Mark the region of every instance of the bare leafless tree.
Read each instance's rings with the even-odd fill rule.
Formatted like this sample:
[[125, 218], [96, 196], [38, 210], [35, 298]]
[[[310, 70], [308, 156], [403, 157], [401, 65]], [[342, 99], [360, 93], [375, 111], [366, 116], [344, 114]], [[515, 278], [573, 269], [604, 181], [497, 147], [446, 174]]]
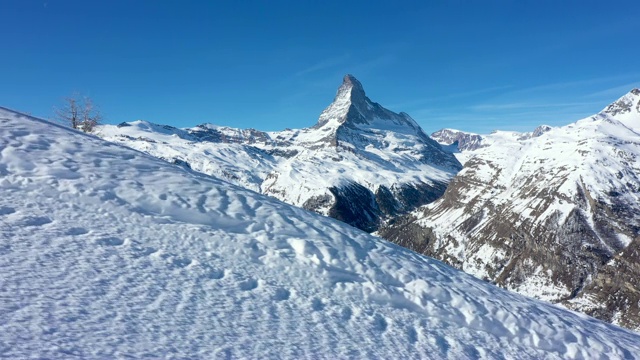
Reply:
[[96, 126], [101, 123], [103, 118], [101, 113], [89, 97], [88, 97], [75, 94], [64, 99], [64, 107], [54, 109], [56, 118], [60, 122], [68, 125], [75, 129], [83, 130], [83, 132], [90, 133], [94, 131]]
[[95, 130], [96, 126], [100, 124], [102, 120], [102, 115], [91, 99], [87, 97], [84, 97], [82, 105], [80, 109], [81, 120], [80, 125], [82, 131], [87, 132], [92, 132]]
[[79, 112], [77, 100], [75, 96], [72, 96], [65, 98], [65, 102], [63, 107], [59, 108], [55, 108], [55, 116], [56, 120], [64, 124], [69, 125], [73, 128], [77, 130], [79, 123]]

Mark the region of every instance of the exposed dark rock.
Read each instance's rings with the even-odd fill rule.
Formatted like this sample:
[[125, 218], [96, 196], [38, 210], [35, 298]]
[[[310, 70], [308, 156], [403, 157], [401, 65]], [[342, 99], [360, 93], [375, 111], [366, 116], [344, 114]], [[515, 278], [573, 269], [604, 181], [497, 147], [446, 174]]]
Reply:
[[191, 169], [191, 167], [189, 163], [181, 159], [179, 159], [175, 158], [174, 160], [173, 158], [173, 164], [179, 165], [189, 169]]
[[258, 143], [267, 144], [272, 142], [268, 134], [264, 132], [253, 129], [237, 129], [221, 127], [222, 128], [215, 128], [204, 125], [199, 125], [189, 131], [189, 134], [193, 136], [200, 141], [206, 141], [220, 143], [254, 144]]
[[371, 191], [360, 184], [353, 183], [340, 187], [333, 187], [329, 189], [335, 198], [334, 204], [329, 211], [329, 216], [363, 230], [369, 232], [376, 230], [379, 224], [381, 212]]

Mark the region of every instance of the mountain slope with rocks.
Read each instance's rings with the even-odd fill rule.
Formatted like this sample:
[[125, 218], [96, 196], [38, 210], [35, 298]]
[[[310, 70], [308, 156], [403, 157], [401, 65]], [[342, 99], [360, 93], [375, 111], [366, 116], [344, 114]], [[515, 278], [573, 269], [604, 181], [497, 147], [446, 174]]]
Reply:
[[469, 273], [520, 293], [562, 305], [632, 329], [640, 330], [640, 289], [637, 280], [640, 276], [640, 126], [640, 90], [635, 89], [597, 114], [564, 127], [554, 128], [545, 127], [531, 133], [497, 132], [483, 137], [478, 148], [460, 153], [464, 157], [465, 167], [453, 180], [442, 198], [381, 229], [379, 234], [395, 242], [442, 260]]
[[[489, 146], [495, 141], [500, 141], [501, 136], [481, 135], [453, 129], [441, 129], [431, 134], [431, 138], [440, 144], [447, 151], [455, 154], [456, 158], [463, 163], [474, 154], [473, 150]], [[553, 128], [545, 124], [537, 127], [534, 131], [522, 133], [516, 132], [509, 132], [519, 141], [526, 140], [533, 137], [537, 137], [551, 130]], [[493, 132], [498, 134], [498, 131]], [[500, 132], [504, 134], [505, 132]]]
[[431, 134], [431, 138], [433, 139], [442, 145], [449, 146], [453, 146], [454, 150], [463, 151], [474, 150], [480, 148], [482, 143], [483, 138], [481, 135], [453, 129], [441, 129]]
[[435, 200], [443, 194], [449, 181], [462, 168], [456, 158], [428, 136], [407, 113], [395, 113], [370, 100], [366, 95], [360, 82], [354, 76], [346, 75], [332, 103], [322, 112], [316, 125], [309, 128], [276, 132], [263, 132], [251, 129], [244, 130], [205, 124], [189, 129], [179, 129], [141, 121], [103, 126], [99, 131], [100, 136], [152, 155], [231, 182], [306, 209], [341, 220], [366, 231], [374, 231], [387, 220]]

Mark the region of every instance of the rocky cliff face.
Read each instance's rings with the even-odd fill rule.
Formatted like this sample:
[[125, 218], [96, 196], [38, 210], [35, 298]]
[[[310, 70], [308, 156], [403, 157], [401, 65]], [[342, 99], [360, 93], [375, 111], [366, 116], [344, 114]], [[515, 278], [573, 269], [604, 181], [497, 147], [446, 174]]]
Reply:
[[640, 329], [640, 287], [636, 281], [640, 276], [638, 248], [640, 244], [640, 103], [640, 92], [637, 88], [596, 115], [561, 128], [541, 128], [529, 134], [496, 132], [483, 139], [484, 146], [468, 152], [464, 169], [453, 179], [442, 198], [381, 229], [378, 234], [395, 242], [437, 258], [477, 276], [523, 294], [566, 306], [632, 329]]
[[316, 125], [305, 129], [270, 132], [229, 128], [206, 124], [189, 129], [179, 129], [138, 121], [117, 127], [106, 125], [99, 131], [105, 139], [119, 142], [172, 162], [178, 162], [194, 170], [225, 179], [236, 184], [277, 198], [285, 202], [341, 220], [366, 231], [373, 231], [390, 219], [434, 200], [442, 195], [449, 181], [462, 167], [455, 157], [426, 135], [417, 123], [406, 113], [395, 113], [370, 100], [366, 95], [361, 83], [351, 75], [346, 75], [333, 101], [321, 114]]

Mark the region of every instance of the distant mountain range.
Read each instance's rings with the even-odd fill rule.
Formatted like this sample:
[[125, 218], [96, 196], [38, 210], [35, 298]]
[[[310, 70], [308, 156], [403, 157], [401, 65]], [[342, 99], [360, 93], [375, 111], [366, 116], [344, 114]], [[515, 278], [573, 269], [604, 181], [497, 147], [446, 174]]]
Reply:
[[117, 125], [104, 125], [99, 134], [104, 138], [220, 178], [300, 207], [338, 219], [369, 232], [373, 231], [390, 219], [441, 197], [449, 181], [462, 167], [453, 154], [446, 152], [420, 128], [418, 124], [405, 113], [396, 114], [367, 98], [360, 82], [351, 75], [346, 75], [333, 101], [322, 113], [316, 125], [310, 128], [275, 132], [263, 132], [251, 129], [244, 130], [205, 124], [189, 129], [180, 129], [139, 121]]
[[206, 124], [186, 130], [141, 121], [102, 126], [100, 136], [169, 161], [339, 220], [450, 264], [474, 275], [514, 291], [562, 305], [632, 329], [640, 330], [640, 287], [636, 281], [640, 274], [638, 249], [640, 241], [640, 91], [635, 89], [596, 115], [563, 127], [541, 126], [528, 133], [497, 131], [487, 136], [443, 128], [430, 137], [405, 113], [395, 114], [367, 98], [361, 84], [352, 75], [346, 75], [332, 104], [324, 110], [315, 126], [306, 129], [269, 132], [236, 129]]
[[[488, 146], [487, 137], [477, 134], [451, 129], [442, 129], [431, 134], [431, 138], [435, 140], [445, 148], [454, 153], [472, 150], [475, 150], [484, 146]], [[533, 137], [537, 137], [550, 130], [551, 130], [551, 127], [546, 125], [541, 125], [531, 132], [523, 133], [516, 133], [518, 140], [525, 140]]]

